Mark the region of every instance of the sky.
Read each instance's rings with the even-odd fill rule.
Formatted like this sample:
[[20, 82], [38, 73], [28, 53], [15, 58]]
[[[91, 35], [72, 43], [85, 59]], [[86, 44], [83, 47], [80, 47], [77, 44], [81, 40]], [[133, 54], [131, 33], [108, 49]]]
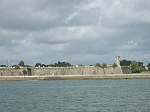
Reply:
[[111, 64], [115, 62], [115, 58], [118, 53], [120, 56], [120, 60], [126, 59], [127, 60], [134, 60], [144, 62], [145, 65], [150, 62], [150, 6], [150, 0], [0, 0], [0, 65], [6, 65], [8, 59], [9, 61], [9, 65], [18, 64], [20, 60], [24, 61], [26, 65], [34, 65], [37, 63], [51, 64], [59, 61], [63, 61], [68, 62], [74, 65], [82, 64], [85, 65], [89, 65], [97, 63], [104, 63]]

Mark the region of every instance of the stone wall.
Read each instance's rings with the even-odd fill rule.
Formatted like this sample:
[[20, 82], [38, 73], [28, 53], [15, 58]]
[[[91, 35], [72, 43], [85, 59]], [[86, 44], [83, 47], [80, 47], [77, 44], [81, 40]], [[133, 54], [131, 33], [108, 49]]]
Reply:
[[2, 67], [4, 68], [0, 68], [0, 76], [18, 76], [29, 75], [30, 77], [31, 73], [31, 68], [22, 68], [18, 69], [14, 68]]
[[116, 68], [108, 67], [103, 69], [99, 67], [86, 67], [82, 66], [84, 67], [53, 67], [49, 68], [51, 67], [36, 68], [32, 67], [33, 68], [22, 68], [18, 69], [12, 68], [0, 68], [0, 73], [1, 73], [0, 75], [3, 76], [25, 76], [23, 75], [30, 76], [35, 76], [52, 75], [92, 75], [109, 74], [130, 74], [131, 72], [130, 68], [128, 67], [114, 67]]
[[125, 66], [123, 67], [122, 68], [122, 73], [125, 74], [131, 74], [132, 72], [130, 68], [131, 67]]

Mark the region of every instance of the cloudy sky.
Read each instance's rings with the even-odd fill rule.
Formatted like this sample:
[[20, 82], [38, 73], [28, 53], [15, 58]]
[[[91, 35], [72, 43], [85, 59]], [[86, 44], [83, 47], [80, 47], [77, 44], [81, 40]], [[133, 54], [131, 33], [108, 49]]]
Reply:
[[22, 60], [29, 65], [33, 65], [37, 62], [48, 64], [57, 62], [58, 61], [66, 61], [76, 65], [77, 64], [81, 64], [88, 65], [98, 63], [96, 62], [111, 64], [115, 62], [115, 58], [116, 54], [120, 54], [122, 60], [123, 59], [141, 61], [146, 64], [150, 62], [150, 0], [0, 0], [0, 65], [6, 64], [7, 60], [10, 60], [9, 65], [18, 64], [19, 61]]

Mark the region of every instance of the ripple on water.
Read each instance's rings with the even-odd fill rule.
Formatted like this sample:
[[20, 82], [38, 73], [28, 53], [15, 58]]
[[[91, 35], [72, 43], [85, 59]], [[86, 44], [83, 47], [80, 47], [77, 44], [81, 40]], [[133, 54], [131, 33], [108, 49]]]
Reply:
[[141, 112], [145, 111], [146, 112], [150, 111], [150, 90], [149, 88], [150, 82], [149, 78], [148, 80], [89, 80], [83, 81], [85, 80], [75, 81], [37, 81], [13, 82], [0, 82], [0, 107], [1, 111], [0, 112], [100, 112], [98, 111], [107, 112], [117, 112], [121, 111], [125, 112], [128, 111], [133, 112], [131, 111]]

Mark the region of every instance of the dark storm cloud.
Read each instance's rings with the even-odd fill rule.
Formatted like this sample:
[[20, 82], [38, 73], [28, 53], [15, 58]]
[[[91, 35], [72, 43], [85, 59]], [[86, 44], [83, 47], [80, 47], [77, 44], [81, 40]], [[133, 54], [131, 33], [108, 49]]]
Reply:
[[133, 60], [135, 59], [146, 62], [150, 62], [149, 58], [150, 54], [149, 49], [150, 49], [149, 45], [150, 39], [149, 40], [150, 31], [149, 33], [150, 25], [150, 9], [149, 7], [150, 1], [148, 0], [91, 0], [50, 0], [1, 0], [0, 4], [0, 64], [4, 62], [8, 59], [12, 60], [11, 63], [17, 63], [21, 59], [28, 63], [33, 65], [37, 62], [48, 63], [53, 63], [57, 61], [68, 61], [74, 64], [93, 64], [97, 62], [104, 62], [113, 63], [116, 54], [119, 53], [122, 58]]

